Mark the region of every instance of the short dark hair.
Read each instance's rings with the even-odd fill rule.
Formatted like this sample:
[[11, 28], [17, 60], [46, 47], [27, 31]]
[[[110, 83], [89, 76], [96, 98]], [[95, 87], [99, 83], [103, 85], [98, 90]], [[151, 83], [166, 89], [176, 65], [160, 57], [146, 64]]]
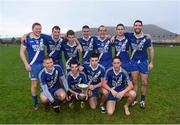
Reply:
[[68, 30], [66, 34], [68, 35], [66, 36], [71, 35], [75, 35], [75, 32], [72, 30]]
[[105, 31], [107, 31], [106, 27], [104, 25], [100, 25], [98, 29], [98, 33], [101, 27], [104, 27], [105, 29]]
[[32, 29], [37, 25], [41, 26], [41, 24], [37, 22], [35, 22], [34, 24], [33, 22]]
[[79, 67], [79, 62], [77, 60], [73, 59], [71, 59], [70, 62], [70, 66], [73, 65], [77, 64]]
[[122, 24], [117, 24], [116, 29], [117, 31], [117, 27], [122, 26], [125, 30], [125, 26]]
[[52, 33], [54, 29], [59, 30], [60, 30], [60, 27], [56, 25], [56, 27], [55, 25], [52, 29]]
[[85, 25], [81, 28], [84, 29], [89, 29], [91, 28], [87, 25]]
[[134, 23], [135, 26], [135, 23], [139, 22], [139, 24], [140, 22], [143, 27], [143, 24], [141, 20], [136, 20]]
[[91, 58], [99, 58], [99, 54], [95, 52], [91, 53]]
[[116, 56], [114, 58], [113, 56], [112, 63], [115, 59], [119, 59], [120, 61], [121, 63], [121, 61], [120, 57]]

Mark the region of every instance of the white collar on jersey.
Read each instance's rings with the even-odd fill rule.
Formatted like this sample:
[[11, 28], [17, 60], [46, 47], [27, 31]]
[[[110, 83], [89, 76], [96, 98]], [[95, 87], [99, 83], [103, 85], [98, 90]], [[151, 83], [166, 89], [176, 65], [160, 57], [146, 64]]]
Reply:
[[101, 39], [98, 35], [98, 40], [102, 42], [107, 38], [106, 36], [104, 39]]
[[76, 79], [79, 75], [79, 71], [75, 77], [72, 72], [71, 70], [70, 75], [74, 78], [72, 79]]
[[133, 34], [137, 39], [140, 38], [144, 37], [145, 35], [142, 31], [141, 36], [137, 36], [135, 32]]
[[61, 42], [62, 38], [60, 36], [58, 39], [54, 39], [53, 35], [51, 35], [52, 39], [52, 40], [56, 42], [60, 40]]
[[68, 41], [67, 44], [67, 45], [71, 47], [77, 46], [75, 42], [71, 45], [71, 43], [70, 45]]
[[31, 33], [29, 36], [30, 38], [39, 39], [40, 37], [41, 36], [37, 37], [35, 36]]
[[87, 38], [86, 39], [83, 35], [82, 39], [86, 41], [90, 41], [88, 40], [92, 37], [90, 36]]
[[120, 66], [120, 69], [118, 73], [117, 73], [114, 68], [113, 66], [113, 71], [116, 76], [121, 72], [122, 72], [122, 68]]
[[48, 71], [45, 67], [45, 73], [52, 75], [55, 69], [53, 66], [52, 70]]
[[97, 68], [93, 68], [91, 64], [90, 63], [90, 68], [94, 71], [98, 69], [99, 64], [95, 67]]
[[118, 36], [115, 38], [120, 41], [124, 40], [125, 38], [125, 36], [120, 37]]

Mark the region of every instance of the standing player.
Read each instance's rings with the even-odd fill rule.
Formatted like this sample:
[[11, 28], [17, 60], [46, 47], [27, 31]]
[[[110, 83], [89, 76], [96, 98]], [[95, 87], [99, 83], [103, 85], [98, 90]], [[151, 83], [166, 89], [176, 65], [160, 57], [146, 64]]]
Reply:
[[[140, 74], [142, 84], [141, 89], [141, 98], [140, 107], [145, 108], [145, 99], [147, 87], [148, 81], [148, 71], [152, 69], [153, 68], [154, 56], [154, 49], [152, 45], [151, 40], [146, 38], [142, 31], [143, 25], [142, 21], [138, 20], [136, 20], [133, 27], [134, 29], [134, 33], [129, 36], [132, 47], [131, 61], [132, 67], [132, 73], [131, 71], [132, 81], [134, 86], [134, 90], [135, 90], [137, 94], [138, 86], [138, 77]], [[147, 50], [149, 50], [150, 57], [150, 61], [148, 64], [148, 55]], [[137, 100], [135, 99], [132, 105], [135, 105], [137, 102]]]
[[[89, 93], [88, 91], [89, 97], [89, 103], [91, 108], [94, 109], [97, 107], [97, 102], [98, 92], [99, 94], [101, 87], [102, 89], [102, 83], [104, 76], [105, 72], [105, 68], [100, 64], [99, 63], [99, 55], [96, 53], [92, 53], [91, 56], [90, 60], [90, 64], [86, 64], [82, 65], [84, 66], [84, 71], [87, 76], [89, 88]], [[100, 108], [102, 113], [105, 113], [106, 111], [104, 106], [103, 105], [105, 101], [105, 98], [103, 94], [101, 97], [101, 99]]]
[[[53, 62], [52, 58], [48, 56], [46, 56], [43, 61], [44, 68], [40, 71], [39, 76], [40, 84], [43, 91], [44, 92], [41, 92], [40, 96], [42, 103], [46, 104], [48, 107], [49, 102], [53, 105], [53, 109], [54, 108], [56, 112], [59, 112], [60, 101], [63, 101], [66, 97], [66, 92], [64, 90], [68, 91], [68, 85], [62, 70], [60, 66], [58, 65], [54, 65]], [[65, 88], [65, 90], [63, 89]]]
[[82, 52], [82, 48], [80, 44], [77, 45], [77, 42], [75, 40], [75, 32], [71, 30], [68, 30], [66, 36], [67, 34], [67, 39], [68, 41], [63, 45], [63, 49], [66, 62], [66, 68], [67, 74], [70, 70], [70, 68], [69, 64], [72, 59], [73, 59], [79, 62], [79, 55], [78, 51], [81, 52]]
[[113, 45], [115, 48], [115, 56], [119, 57], [120, 58], [122, 63], [121, 66], [124, 69], [129, 73], [131, 72], [130, 69], [130, 64], [129, 53], [130, 43], [129, 41], [124, 35], [125, 28], [123, 24], [118, 24], [116, 27], [116, 35], [115, 39], [113, 43]]
[[[31, 92], [34, 104], [34, 110], [38, 110], [38, 103], [37, 94], [38, 78], [38, 74], [39, 72], [42, 68], [42, 64], [44, 56], [44, 40], [41, 36], [41, 30], [42, 28], [40, 23], [34, 23], [32, 26], [32, 33], [27, 37], [26, 41], [24, 41], [21, 43], [20, 54], [21, 59], [23, 62], [25, 66], [26, 71], [29, 72], [29, 77], [31, 81]], [[26, 49], [28, 53], [28, 62], [26, 59]]]
[[[71, 99], [72, 103], [71, 102], [69, 106], [71, 106], [72, 105], [74, 100], [76, 99], [79, 100], [79, 98], [78, 97], [81, 91], [78, 87], [77, 85], [80, 84], [87, 84], [87, 80], [86, 76], [84, 72], [80, 72], [79, 69], [79, 63], [75, 60], [71, 60], [70, 63], [71, 71], [68, 73], [66, 78], [69, 86], [69, 99]], [[87, 94], [86, 96], [88, 97]]]
[[83, 50], [82, 51], [82, 64], [89, 63], [90, 59], [90, 56], [92, 52], [96, 51], [95, 40], [96, 39], [97, 39], [96, 37], [92, 36], [90, 36], [90, 30], [89, 26], [85, 25], [82, 27], [82, 33], [83, 37], [82, 38], [78, 38], [78, 42], [79, 41], [81, 45]]
[[65, 41], [65, 38], [61, 37], [60, 27], [58, 26], [54, 26], [52, 29], [52, 36], [47, 35], [43, 34], [42, 36], [44, 37], [47, 48], [47, 52], [50, 57], [52, 57], [54, 64], [56, 64], [60, 65], [64, 72], [64, 66], [62, 60], [62, 47]]
[[97, 48], [100, 55], [99, 58], [100, 61], [98, 62], [106, 68], [104, 69], [107, 69], [112, 66], [112, 47], [111, 47], [112, 45], [109, 39], [106, 34], [107, 34], [107, 31], [104, 25], [101, 25], [98, 29], [98, 31], [99, 35], [97, 40], [95, 42]]
[[133, 101], [136, 95], [135, 91], [131, 90], [133, 89], [133, 85], [131, 81], [129, 79], [128, 73], [122, 68], [121, 67], [121, 62], [119, 58], [120, 57], [114, 57], [113, 60], [113, 67], [110, 68], [106, 71], [104, 80], [103, 85], [103, 87], [109, 91], [107, 105], [107, 111], [108, 115], [112, 115], [114, 113], [115, 109], [116, 101], [120, 100], [124, 97], [128, 97], [128, 99], [125, 105], [124, 106], [125, 113], [126, 115], [130, 115], [129, 108], [128, 108], [129, 106]]

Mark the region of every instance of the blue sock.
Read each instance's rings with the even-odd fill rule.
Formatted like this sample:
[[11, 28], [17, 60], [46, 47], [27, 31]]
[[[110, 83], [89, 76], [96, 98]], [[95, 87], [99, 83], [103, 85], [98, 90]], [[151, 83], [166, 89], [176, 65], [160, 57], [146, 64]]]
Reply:
[[145, 95], [141, 95], [141, 101], [145, 101]]
[[37, 96], [32, 96], [32, 98], [35, 106], [36, 104], [37, 106], [38, 102]]

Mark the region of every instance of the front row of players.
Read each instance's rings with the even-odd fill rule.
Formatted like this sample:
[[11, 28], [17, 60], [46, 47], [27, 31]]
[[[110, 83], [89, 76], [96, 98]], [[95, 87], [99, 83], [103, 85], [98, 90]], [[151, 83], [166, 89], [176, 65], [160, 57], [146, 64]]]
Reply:
[[[113, 66], [106, 71], [103, 66], [99, 64], [99, 55], [96, 53], [91, 53], [90, 64], [86, 64], [82, 66], [79, 66], [78, 62], [74, 60], [71, 60], [70, 65], [71, 71], [67, 74], [66, 79], [63, 72], [59, 65], [54, 65], [51, 57], [46, 56], [43, 61], [44, 67], [39, 74], [39, 78], [42, 91], [40, 95], [41, 102], [45, 104], [45, 109], [48, 110], [51, 105], [56, 112], [59, 112], [60, 104], [63, 102], [69, 102], [69, 106], [72, 106], [74, 101], [78, 101], [81, 100], [81, 102], [88, 100], [89, 104], [92, 109], [96, 109], [98, 101], [99, 94], [101, 98], [100, 101], [100, 107], [102, 114], [107, 112], [108, 116], [114, 114], [116, 102], [120, 100], [124, 97], [128, 97], [126, 104], [124, 106], [124, 110], [126, 115], [130, 115], [129, 108], [128, 108], [135, 98], [137, 93], [133, 90], [133, 85], [129, 78], [128, 74], [121, 66], [121, 61], [118, 57], [114, 57], [112, 63]], [[81, 96], [82, 92], [82, 88], [79, 88], [79, 84], [85, 84], [88, 86], [84, 93], [85, 97], [83, 100]], [[104, 106], [107, 100], [106, 109]]]

